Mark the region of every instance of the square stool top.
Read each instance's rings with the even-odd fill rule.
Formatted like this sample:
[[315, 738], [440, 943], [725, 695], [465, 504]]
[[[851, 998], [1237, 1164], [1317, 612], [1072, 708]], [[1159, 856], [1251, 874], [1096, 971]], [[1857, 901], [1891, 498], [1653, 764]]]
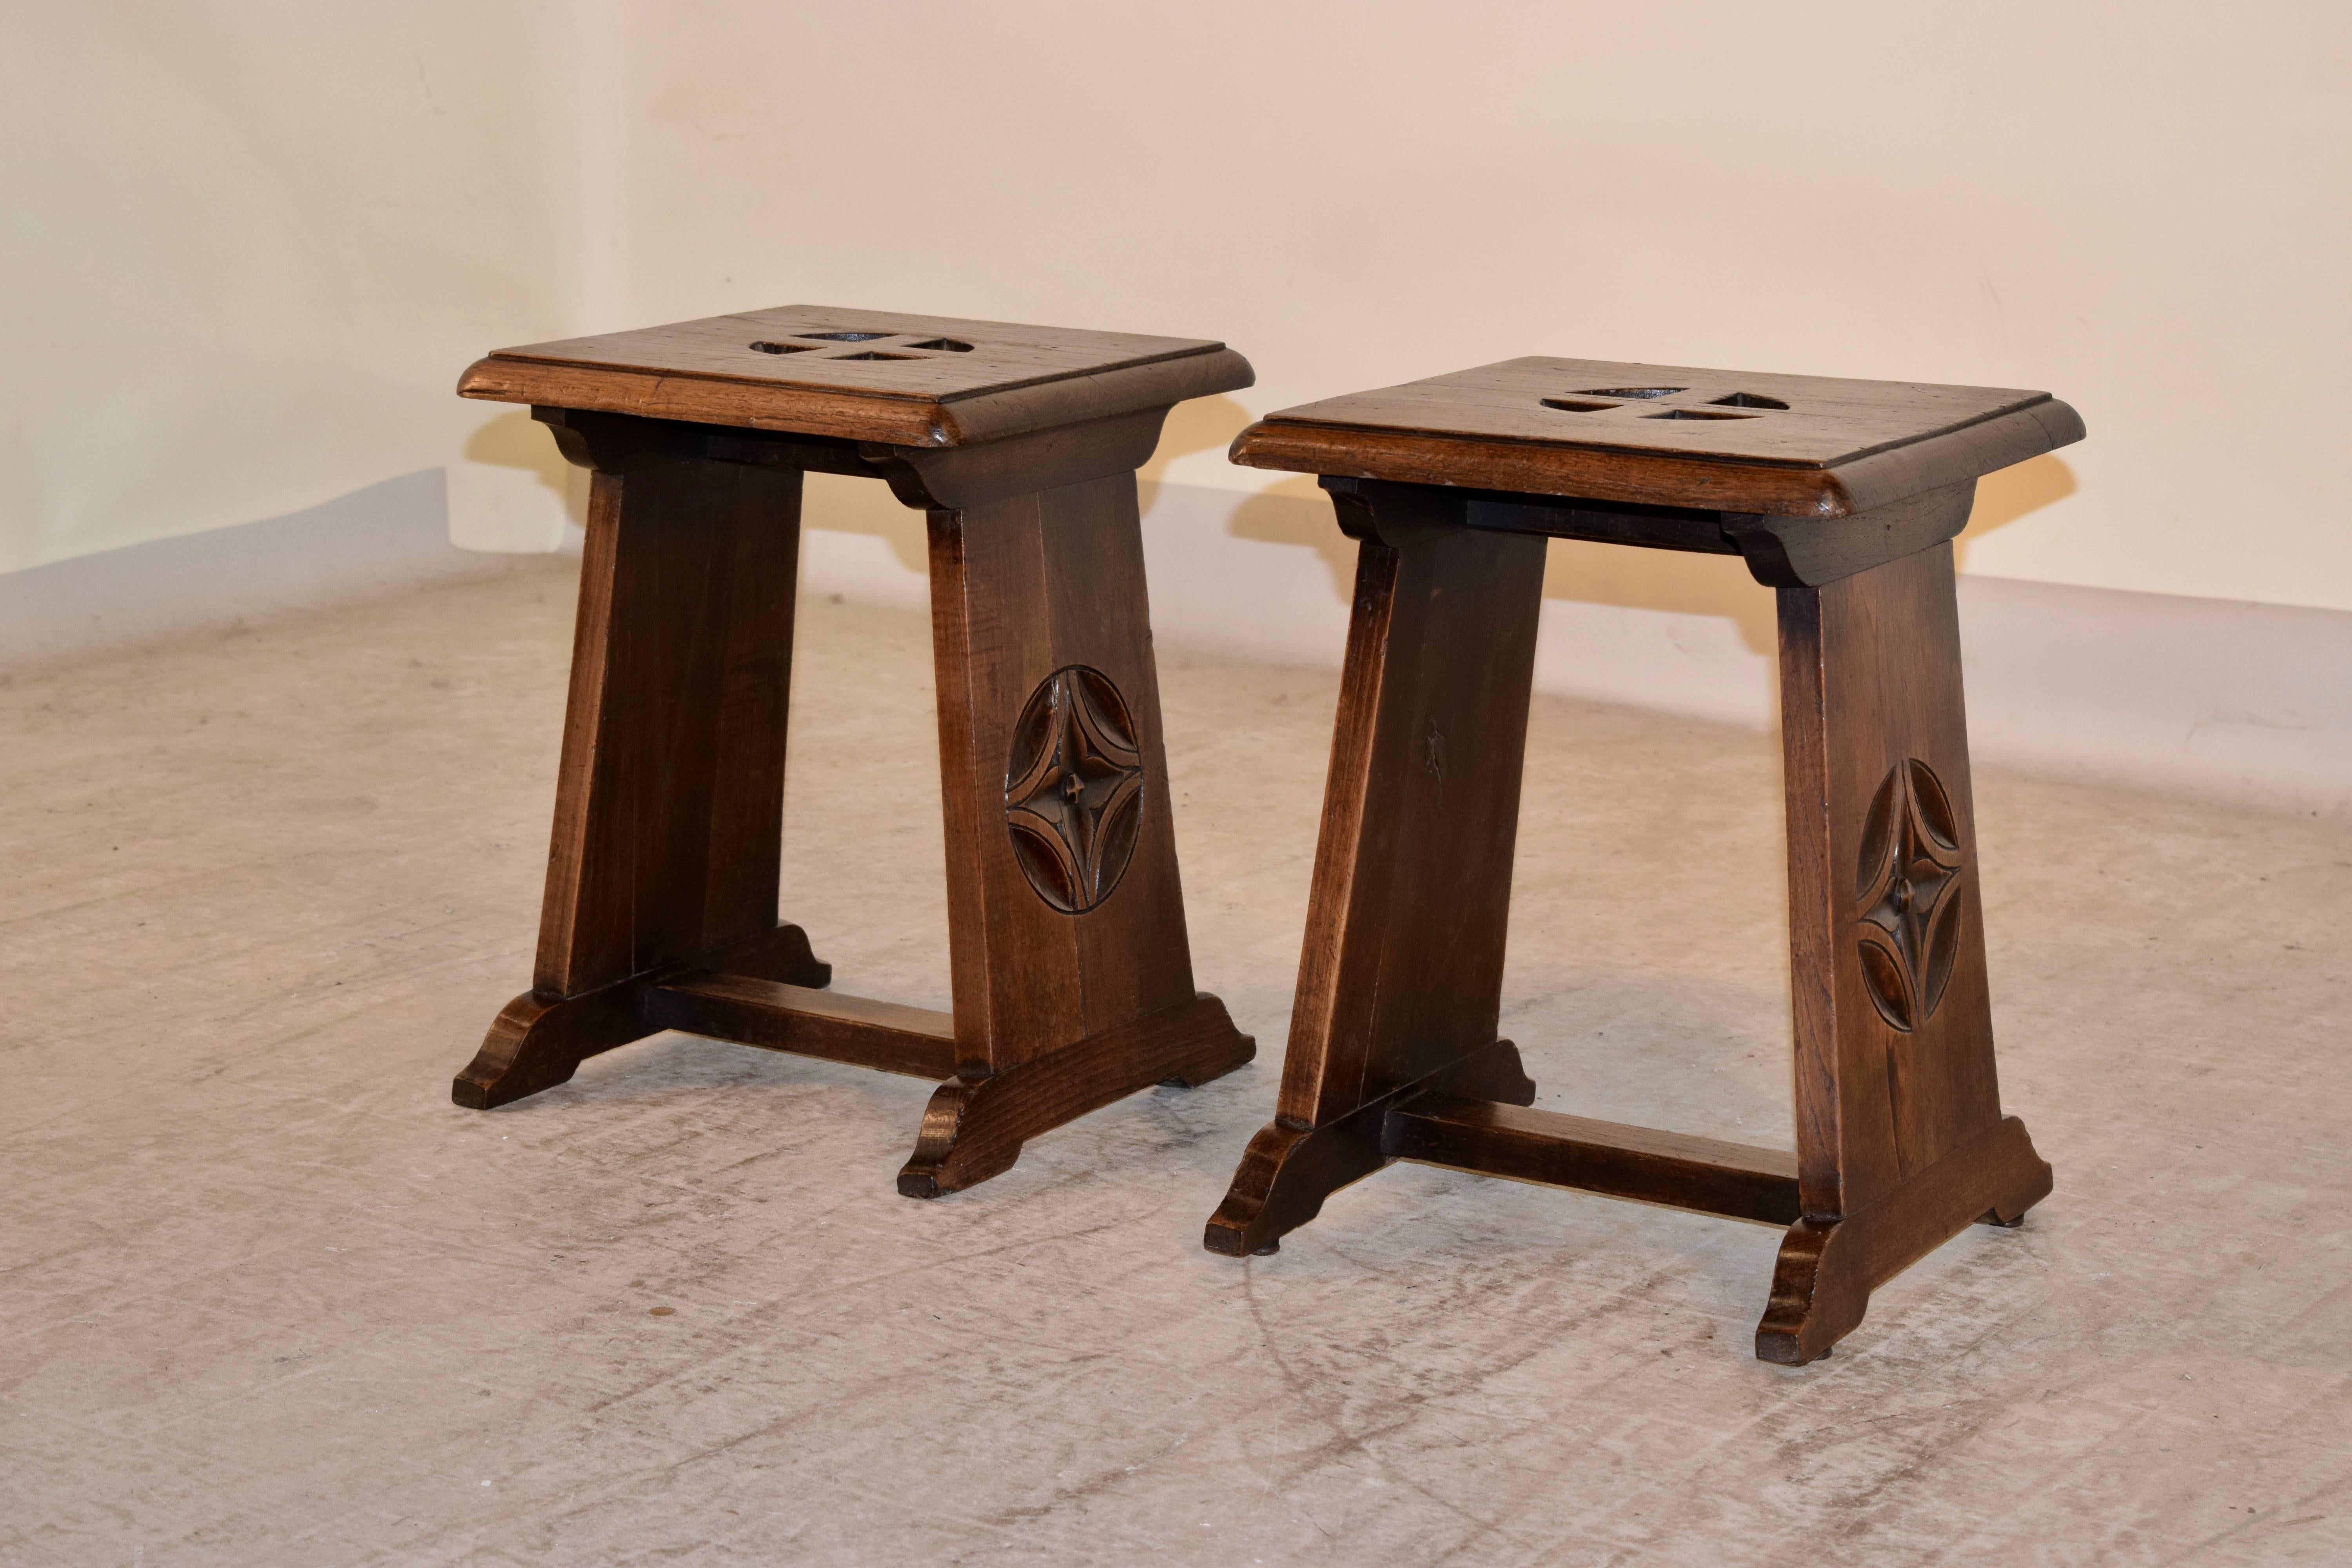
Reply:
[[796, 305], [627, 331], [498, 350], [467, 369], [457, 386], [463, 396], [698, 423], [793, 432], [909, 447], [956, 447], [1137, 411], [1252, 384], [1248, 361], [1218, 342]]
[[1292, 471], [1767, 515], [1843, 518], [1994, 470], [2084, 437], [2076, 412], [2045, 392], [1739, 372], [1530, 356], [1279, 411], [1244, 430], [1231, 448], [1234, 463]]

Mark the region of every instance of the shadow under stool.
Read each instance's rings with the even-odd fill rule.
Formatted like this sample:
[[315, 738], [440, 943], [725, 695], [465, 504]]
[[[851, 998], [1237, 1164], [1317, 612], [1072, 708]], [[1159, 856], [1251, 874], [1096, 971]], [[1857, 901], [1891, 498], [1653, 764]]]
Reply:
[[[1968, 521], [1977, 478], [2083, 437], [2075, 411], [2044, 393], [1528, 358], [1286, 410], [1250, 426], [1233, 445], [1236, 463], [1321, 475], [1344, 532], [1360, 542], [1352, 616], [1289, 1046], [1276, 1119], [1254, 1138], [1204, 1240], [1220, 1254], [1268, 1253], [1338, 1188], [1402, 1158], [1787, 1226], [1756, 1353], [1791, 1365], [1814, 1360], [1861, 1322], [1871, 1291], [1974, 1221], [2011, 1226], [2052, 1188], [2052, 1172], [1997, 1096], [1950, 543]], [[1547, 537], [1740, 556], [1778, 598], [1794, 1021], [1795, 1154], [1539, 1111], [1515, 1044], [1497, 1037], [1507, 921]]]
[[[1205, 1083], [1255, 1053], [1215, 997], [1195, 992], [1181, 897], [1134, 479], [1175, 402], [1251, 384], [1247, 361], [1217, 342], [799, 306], [495, 352], [465, 373], [462, 395], [526, 404], [593, 480], [552, 840], [532, 986], [502, 1011], [452, 1089], [457, 1105], [488, 1110], [568, 1080], [583, 1058], [666, 1028], [947, 1081], [933, 1095], [898, 1187], [909, 1196], [936, 1197], [1010, 1169], [1026, 1140], [1148, 1085]], [[803, 930], [779, 921], [781, 829], [803, 473], [879, 478], [906, 505], [926, 509], [945, 826], [952, 1014], [835, 994]]]

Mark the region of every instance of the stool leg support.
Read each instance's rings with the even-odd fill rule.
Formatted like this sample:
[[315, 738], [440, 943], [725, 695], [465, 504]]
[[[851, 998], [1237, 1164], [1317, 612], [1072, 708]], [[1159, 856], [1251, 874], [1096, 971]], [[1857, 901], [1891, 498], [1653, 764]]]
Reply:
[[1213, 1253], [1237, 1257], [1278, 1251], [1280, 1237], [1315, 1218], [1329, 1194], [1382, 1167], [1396, 1157], [1390, 1113], [1424, 1093], [1451, 1095], [1519, 1106], [1530, 1105], [1536, 1093], [1513, 1041], [1497, 1040], [1427, 1077], [1390, 1091], [1318, 1126], [1301, 1127], [1278, 1119], [1259, 1131], [1248, 1146], [1225, 1199], [1207, 1225], [1203, 1245]]
[[1203, 1239], [1209, 1250], [1235, 1256], [1271, 1249], [1283, 1233], [1314, 1217], [1328, 1194], [1384, 1164], [1383, 1125], [1390, 1106], [1427, 1089], [1526, 1105], [1534, 1096], [1513, 1046], [1496, 1040], [1507, 922], [1544, 554], [1541, 538], [1467, 531], [1446, 516], [1383, 517], [1373, 500], [1335, 491], [1344, 527], [1361, 541], [1352, 618], [1278, 1118], [1256, 1135]]
[[[457, 1104], [488, 1110], [567, 1080], [585, 1057], [655, 1032], [643, 1005], [649, 979], [667, 968], [718, 957], [735, 973], [822, 987], [830, 978], [797, 927], [778, 925], [778, 868], [801, 487], [799, 471], [636, 453], [594, 472], [551, 846], [533, 987], [501, 1011], [478, 1055], [452, 1085]], [[567, 453], [594, 468], [597, 456], [567, 439]]]
[[939, 1087], [927, 1108], [914, 1152], [898, 1178], [902, 1195], [929, 1199], [968, 1187], [1013, 1167], [1025, 1141], [1154, 1083], [1196, 1087], [1239, 1067], [1251, 1054], [1219, 998], [1202, 994], [1187, 1005], [1152, 1014], [977, 1081], [959, 1079]]
[[[929, 510], [930, 562], [958, 1079], [937, 1090], [898, 1185], [907, 1196], [937, 1197], [1011, 1168], [1024, 1140], [1137, 1090], [1168, 1080], [1201, 1084], [1250, 1060], [1255, 1049], [1214, 997], [1195, 994], [1179, 878], [1133, 472]], [[1132, 851], [1097, 900], [1078, 910], [1058, 907], [1031, 881], [1016, 855], [1008, 798], [1017, 721], [1041, 689], [1075, 665], [1108, 681], [1126, 710], [1140, 792]], [[1072, 834], [1082, 870], [1103, 842], [1090, 826]]]
[[1815, 1359], [1860, 1322], [1871, 1290], [1977, 1219], [2011, 1225], [2051, 1190], [2052, 1175], [2017, 1119], [2001, 1117], [1996, 1079], [1950, 546], [1945, 544], [1819, 587], [1781, 586], [1779, 598], [1789, 851], [1800, 1219], [1788, 1232], [1757, 1342], [1759, 1358], [1796, 1365]]

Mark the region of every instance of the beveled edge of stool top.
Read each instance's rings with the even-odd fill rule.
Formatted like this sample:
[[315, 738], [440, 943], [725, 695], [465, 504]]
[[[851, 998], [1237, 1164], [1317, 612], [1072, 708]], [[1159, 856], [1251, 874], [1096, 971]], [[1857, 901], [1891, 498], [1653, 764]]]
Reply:
[[1253, 384], [1255, 374], [1244, 357], [1215, 342], [794, 304], [622, 332], [499, 349], [469, 367], [457, 384], [461, 396], [705, 424], [785, 431], [916, 447], [954, 447], [1133, 412]]
[[1228, 453], [1235, 464], [1288, 471], [1779, 516], [1843, 518], [1979, 476], [2084, 438], [2084, 426], [2075, 411], [2046, 392], [1769, 374], [1546, 357], [1527, 357], [1275, 412], [1243, 431]]

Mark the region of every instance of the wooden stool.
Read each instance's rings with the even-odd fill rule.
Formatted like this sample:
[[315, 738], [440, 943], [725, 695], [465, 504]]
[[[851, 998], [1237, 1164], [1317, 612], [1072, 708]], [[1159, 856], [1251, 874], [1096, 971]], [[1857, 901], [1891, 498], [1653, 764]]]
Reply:
[[[1529, 358], [1281, 412], [1246, 429], [1233, 447], [1236, 463], [1318, 474], [1360, 554], [1354, 608], [1287, 1060], [1276, 1120], [1255, 1136], [1205, 1237], [1213, 1252], [1270, 1252], [1336, 1189], [1396, 1159], [1411, 1159], [1789, 1226], [1757, 1344], [1759, 1357], [1797, 1365], [1821, 1355], [1861, 1321], [1870, 1291], [1976, 1219], [2010, 1226], [2051, 1189], [2051, 1172], [1996, 1095], [1950, 542], [1968, 520], [1977, 477], [2082, 437], [2075, 412], [2044, 394]], [[1740, 556], [1778, 595], [1791, 924], [1796, 1154], [1524, 1110], [1535, 1094], [1513, 1043], [1496, 1038], [1511, 871], [1547, 536]]]
[[[1216, 342], [793, 306], [496, 353], [466, 372], [461, 395], [528, 404], [593, 480], [552, 842], [533, 987], [507, 1006], [452, 1090], [458, 1105], [488, 1110], [569, 1079], [583, 1058], [666, 1028], [940, 1079], [898, 1190], [925, 1198], [965, 1187], [1013, 1166], [1024, 1141], [1147, 1085], [1207, 1082], [1253, 1057], [1218, 999], [1194, 991], [1175, 858], [1134, 479], [1175, 402], [1251, 384], [1248, 363]], [[803, 473], [880, 477], [905, 504], [928, 509], [954, 1012], [950, 1015], [824, 993], [831, 975], [799, 927], [778, 923], [780, 837]]]

